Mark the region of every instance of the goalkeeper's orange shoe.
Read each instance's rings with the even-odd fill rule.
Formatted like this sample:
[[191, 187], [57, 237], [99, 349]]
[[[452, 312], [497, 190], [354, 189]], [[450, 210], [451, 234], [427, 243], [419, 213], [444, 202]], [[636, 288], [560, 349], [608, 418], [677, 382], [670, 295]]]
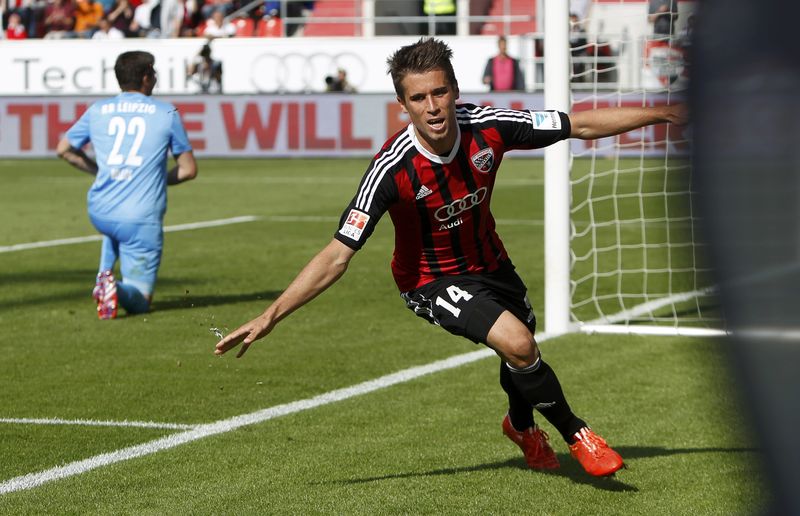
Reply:
[[549, 443], [549, 436], [536, 425], [521, 432], [516, 430], [512, 425], [509, 416], [506, 415], [502, 423], [503, 433], [522, 450], [529, 468], [542, 470], [547, 469], [556, 469], [560, 467], [559, 461]]
[[93, 297], [97, 303], [97, 310], [98, 318], [102, 320], [116, 318], [118, 307], [118, 299], [115, 279], [111, 270], [108, 270], [98, 273], [95, 286], [92, 293]]
[[625, 465], [623, 460], [619, 454], [609, 447], [605, 440], [594, 432], [589, 427], [584, 427], [578, 432], [574, 434], [576, 440], [574, 444], [570, 445], [570, 450], [571, 454], [581, 465], [588, 474], [595, 476], [608, 476], [613, 474]]

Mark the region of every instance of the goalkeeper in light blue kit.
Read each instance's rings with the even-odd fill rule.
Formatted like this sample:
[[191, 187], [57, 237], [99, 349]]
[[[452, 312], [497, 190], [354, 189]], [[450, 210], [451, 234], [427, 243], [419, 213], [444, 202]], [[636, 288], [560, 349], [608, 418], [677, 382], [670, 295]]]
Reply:
[[[166, 186], [180, 183], [197, 177], [197, 165], [183, 125], [177, 110], [172, 104], [150, 98], [157, 80], [153, 54], [141, 51], [124, 52], [117, 58], [114, 69], [122, 94], [94, 103], [67, 132], [57, 147], [58, 155], [76, 168], [96, 176], [87, 196], [89, 217], [96, 229], [103, 234], [99, 271], [93, 292], [100, 320], [116, 318], [119, 304], [129, 313], [143, 313], [149, 310], [163, 247], [163, 219], [166, 209]], [[117, 282], [112, 271], [118, 258], [120, 262], [121, 281]], [[90, 141], [96, 158], [88, 157], [82, 149]], [[167, 170], [168, 151], [174, 156], [177, 164], [171, 170]]]

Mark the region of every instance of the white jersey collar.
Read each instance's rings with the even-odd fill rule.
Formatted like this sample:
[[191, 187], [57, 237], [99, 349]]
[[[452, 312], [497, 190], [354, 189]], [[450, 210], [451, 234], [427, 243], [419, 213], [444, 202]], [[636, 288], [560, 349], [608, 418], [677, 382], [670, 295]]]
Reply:
[[432, 153], [425, 148], [419, 140], [413, 125], [413, 123], [408, 125], [406, 130], [418, 151], [431, 161], [440, 164], [448, 164], [453, 161], [460, 147], [461, 137], [460, 125], [456, 122], [456, 138], [453, 147], [447, 156], [442, 156]]

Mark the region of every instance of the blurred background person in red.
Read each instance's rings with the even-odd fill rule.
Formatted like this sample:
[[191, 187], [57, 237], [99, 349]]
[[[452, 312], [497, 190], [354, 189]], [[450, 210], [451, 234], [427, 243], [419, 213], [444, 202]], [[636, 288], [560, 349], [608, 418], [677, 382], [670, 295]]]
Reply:
[[509, 56], [507, 52], [507, 41], [504, 35], [498, 38], [498, 54], [488, 60], [483, 73], [483, 83], [490, 86], [490, 91], [500, 91], [525, 90], [524, 80], [518, 60]]

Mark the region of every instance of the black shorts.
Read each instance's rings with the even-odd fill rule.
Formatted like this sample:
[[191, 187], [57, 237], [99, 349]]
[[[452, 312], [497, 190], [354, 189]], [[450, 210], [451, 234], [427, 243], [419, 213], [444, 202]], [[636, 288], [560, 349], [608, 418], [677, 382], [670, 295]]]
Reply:
[[452, 334], [466, 337], [476, 343], [485, 343], [490, 330], [503, 311], [508, 310], [529, 328], [531, 333], [535, 333], [536, 319], [527, 296], [527, 289], [510, 263], [505, 263], [496, 272], [468, 275], [445, 276], [412, 291], [400, 293], [408, 308], [431, 323], [439, 325]]

